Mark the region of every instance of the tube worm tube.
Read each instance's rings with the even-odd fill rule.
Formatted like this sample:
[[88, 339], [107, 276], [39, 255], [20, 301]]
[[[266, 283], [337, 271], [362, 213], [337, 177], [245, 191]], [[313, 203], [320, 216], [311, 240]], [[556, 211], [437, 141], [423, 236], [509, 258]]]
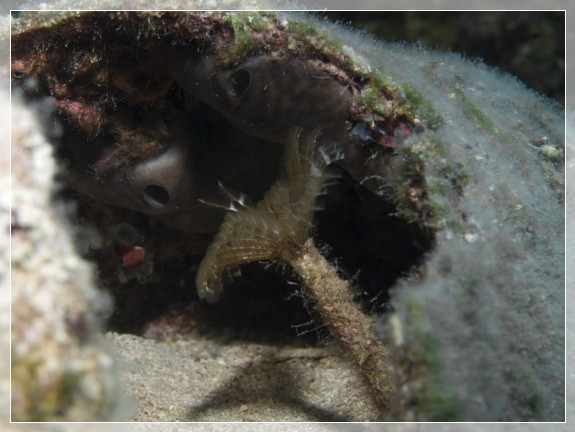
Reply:
[[343, 157], [338, 145], [331, 148], [316, 146], [318, 132], [306, 133], [296, 130], [290, 134], [285, 155], [283, 175], [254, 208], [247, 207], [237, 212], [228, 213], [215, 240], [209, 248], [198, 270], [196, 284], [199, 296], [210, 302], [216, 302], [222, 294], [224, 280], [235, 272], [239, 264], [262, 260], [282, 260], [288, 262], [301, 277], [306, 287], [304, 291], [315, 303], [316, 309], [333, 336], [358, 365], [372, 391], [373, 397], [383, 416], [390, 408], [392, 396], [395, 392], [395, 378], [389, 352], [375, 332], [371, 318], [365, 315], [354, 301], [351, 286], [337, 275], [337, 271], [319, 252], [309, 237], [316, 199], [331, 176], [327, 169], [329, 164]]

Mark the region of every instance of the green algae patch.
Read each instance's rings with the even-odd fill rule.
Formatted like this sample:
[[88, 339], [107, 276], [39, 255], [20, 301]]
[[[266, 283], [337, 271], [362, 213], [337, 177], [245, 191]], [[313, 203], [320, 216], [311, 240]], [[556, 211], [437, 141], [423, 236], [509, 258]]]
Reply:
[[456, 93], [459, 97], [462, 105], [466, 112], [470, 115], [476, 119], [480, 126], [491, 134], [496, 136], [501, 135], [499, 131], [495, 126], [491, 119], [484, 114], [478, 107], [469, 100], [461, 86], [456, 85], [454, 89]]
[[545, 179], [547, 183], [556, 196], [559, 202], [564, 203], [565, 201], [565, 185], [563, 179], [558, 176], [555, 170], [550, 167], [548, 163], [542, 161], [541, 168], [545, 176]]
[[463, 108], [468, 115], [475, 119], [479, 126], [493, 136], [498, 138], [503, 142], [508, 142], [512, 140], [512, 137], [499, 131], [492, 120], [476, 105], [469, 99], [460, 85], [456, 85], [454, 88], [456, 94], [459, 98]]
[[[362, 93], [362, 98], [366, 104], [371, 107], [374, 111], [386, 116], [391, 114], [392, 110], [398, 113], [407, 115], [415, 125], [423, 125], [431, 129], [435, 129], [442, 125], [444, 121], [443, 117], [436, 111], [431, 102], [424, 97], [421, 93], [412, 86], [391, 74], [383, 68], [379, 68], [378, 70], [364, 77], [371, 80], [372, 86]], [[381, 95], [388, 95], [392, 99], [394, 103], [393, 109], [383, 103]]]
[[508, 382], [511, 386], [512, 398], [512, 403], [528, 407], [536, 418], [539, 417], [544, 410], [545, 406], [545, 398], [538, 389], [538, 385], [534, 380], [530, 372], [525, 369], [519, 361], [515, 360], [510, 362], [510, 363], [506, 370], [506, 377]]
[[361, 99], [362, 103], [366, 105], [370, 110], [385, 117], [387, 117], [391, 115], [393, 111], [393, 107], [391, 103], [385, 100], [385, 99], [382, 95], [382, 89], [374, 88], [369, 88], [361, 93]]
[[292, 34], [306, 37], [313, 36], [317, 35], [317, 31], [315, 25], [309, 21], [299, 20], [294, 19], [289, 22], [289, 28]]
[[433, 106], [422, 94], [409, 84], [401, 82], [401, 84], [408, 102], [410, 111], [415, 119], [431, 129], [436, 129], [444, 123], [443, 117], [437, 112]]
[[93, 359], [79, 359], [69, 364], [65, 360], [57, 366], [42, 358], [39, 354], [29, 353], [22, 355], [12, 353], [12, 387], [13, 397], [12, 420], [22, 422], [98, 421], [110, 418], [116, 410], [120, 402], [118, 394], [112, 388], [111, 376], [106, 376], [106, 372], [102, 369], [96, 354]]
[[409, 385], [411, 393], [412, 403], [416, 408], [418, 421], [456, 421], [459, 416], [459, 408], [457, 398], [451, 389], [445, 385], [441, 375], [442, 369], [441, 365], [440, 346], [436, 339], [432, 336], [430, 326], [426, 317], [424, 306], [413, 298], [406, 302], [406, 321], [405, 335], [407, 350], [406, 356], [409, 366]]
[[263, 13], [240, 12], [230, 13], [227, 17], [227, 21], [233, 31], [233, 42], [225, 52], [223, 56], [224, 61], [229, 64], [235, 64], [239, 63], [246, 58], [257, 53], [262, 47], [263, 43], [261, 35], [275, 27], [276, 23], [276, 19], [275, 15]]
[[469, 182], [470, 176], [461, 164], [450, 161], [446, 156], [446, 150], [440, 143], [433, 139], [421, 139], [415, 143], [400, 150], [399, 154], [404, 159], [405, 167], [402, 176], [394, 185], [394, 194], [397, 207], [397, 215], [412, 223], [419, 223], [434, 231], [450, 226], [456, 227], [461, 225], [461, 221], [451, 213], [453, 202], [461, 197], [465, 188]]

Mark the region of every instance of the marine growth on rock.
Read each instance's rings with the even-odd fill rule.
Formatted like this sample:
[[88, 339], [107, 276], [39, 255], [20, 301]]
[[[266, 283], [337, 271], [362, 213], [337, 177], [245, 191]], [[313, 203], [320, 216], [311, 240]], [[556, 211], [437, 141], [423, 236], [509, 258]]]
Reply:
[[[41, 107], [58, 166], [58, 198], [70, 206], [78, 254], [94, 263], [96, 284], [113, 296], [116, 306], [105, 324], [112, 330], [140, 334], [153, 319], [207, 299], [206, 327], [220, 319], [235, 323], [259, 322], [288, 334], [305, 317], [328, 331], [362, 372], [384, 419], [405, 420], [561, 421], [563, 323], [563, 115], [556, 105], [530, 91], [513, 78], [453, 54], [435, 53], [417, 46], [378, 43], [349, 29], [296, 12], [130, 12], [23, 12], [15, 15], [12, 24], [12, 81], [15, 94], [32, 107]], [[304, 299], [293, 305], [294, 292]]]

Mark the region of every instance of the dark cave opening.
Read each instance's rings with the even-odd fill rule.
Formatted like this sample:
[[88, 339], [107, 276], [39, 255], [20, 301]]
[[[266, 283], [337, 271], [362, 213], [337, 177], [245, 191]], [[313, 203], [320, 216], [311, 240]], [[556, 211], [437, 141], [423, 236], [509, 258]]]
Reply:
[[[298, 277], [286, 263], [254, 263], [241, 266], [241, 272], [226, 283], [222, 299], [212, 306], [198, 299], [195, 286], [195, 270], [202, 257], [197, 247], [189, 247], [190, 242], [205, 248], [207, 242], [164, 225], [151, 216], [99, 203], [75, 193], [67, 197], [78, 201], [78, 214], [74, 221], [81, 226], [96, 227], [104, 244], [97, 249], [83, 248], [85, 256], [97, 264], [96, 278], [100, 287], [112, 294], [116, 308], [107, 320], [108, 330], [137, 334], [161, 339], [188, 332], [217, 335], [232, 332], [236, 338], [263, 340], [270, 343], [316, 343], [329, 335], [315, 316], [312, 303], [302, 295]], [[328, 259], [336, 264], [342, 276], [353, 281], [357, 301], [362, 303], [365, 313], [379, 314], [391, 311], [389, 303], [390, 291], [402, 277], [417, 277], [420, 266], [435, 242], [429, 231], [396, 216], [394, 207], [341, 172], [336, 183], [329, 188], [319, 204], [322, 208], [315, 216], [314, 240]], [[146, 251], [146, 259], [133, 265], [125, 265], [126, 252], [132, 245], [142, 245]]]
[[[195, 271], [215, 231], [202, 233], [186, 232], [172, 226], [160, 217], [106, 203], [105, 197], [95, 198], [70, 189], [60, 194], [60, 198], [75, 204], [76, 210], [71, 217], [80, 255], [95, 263], [95, 283], [114, 298], [114, 309], [106, 319], [108, 330], [160, 338], [191, 332], [219, 335], [231, 328], [237, 337], [262, 339], [271, 342], [314, 343], [327, 335], [314, 313], [312, 302], [302, 296], [298, 278], [288, 266], [280, 263], [257, 263], [241, 266], [241, 275], [234, 277], [225, 285], [223, 297], [217, 304], [209, 305], [198, 300], [195, 284]], [[231, 190], [244, 192], [255, 204], [277, 176], [281, 157], [276, 144], [263, 142], [238, 129], [216, 111], [198, 101], [183, 97], [181, 90], [174, 84], [165, 97], [150, 101], [134, 101], [123, 97], [118, 90], [108, 88], [109, 96], [115, 101], [102, 112], [112, 122], [96, 136], [81, 130], [70, 116], [70, 109], [45, 110], [44, 117], [54, 116], [60, 132], [52, 137], [62, 172], [81, 164], [85, 181], [101, 184], [108, 174], [135, 164], [141, 159], [158, 157], [154, 147], [134, 149], [145, 142], [161, 141], [169, 131], [150, 132], [150, 125], [157, 125], [170, 109], [185, 113], [201, 128], [201, 133], [190, 137], [198, 150], [192, 150], [193, 156], [200, 154], [208, 161], [192, 167], [217, 179], [235, 170], [234, 163], [253, 168], [256, 175], [247, 176], [240, 182], [226, 180], [222, 183]], [[390, 311], [390, 292], [401, 278], [417, 276], [420, 267], [434, 243], [433, 232], [416, 223], [410, 223], [398, 216], [395, 204], [362, 186], [341, 169], [339, 178], [320, 199], [313, 232], [314, 240], [328, 259], [336, 264], [342, 276], [352, 281], [357, 301], [361, 303], [366, 313], [379, 314]], [[159, 212], [178, 201], [179, 196], [159, 179], [153, 179], [141, 186], [142, 201]], [[45, 100], [50, 94], [49, 85], [42, 79], [33, 86], [32, 100]], [[120, 184], [109, 183], [109, 193], [115, 195]], [[245, 77], [237, 76], [236, 86], [246, 85]], [[225, 147], [213, 147], [212, 142], [227, 143]], [[218, 226], [224, 211], [212, 221]], [[85, 145], [85, 151], [72, 148]], [[394, 157], [391, 152], [380, 157]], [[213, 163], [221, 160], [220, 167]]]
[[[269, 342], [314, 343], [328, 336], [314, 313], [312, 301], [303, 297], [298, 276], [284, 263], [257, 263], [241, 266], [241, 273], [227, 281], [222, 298], [218, 303], [210, 305], [198, 300], [195, 285], [195, 271], [213, 235], [184, 232], [169, 226], [154, 216], [100, 202], [81, 193], [69, 190], [59, 196], [75, 203], [76, 211], [72, 218], [81, 255], [96, 264], [95, 280], [98, 286], [111, 295], [114, 301], [114, 309], [106, 321], [108, 330], [142, 335], [161, 339], [191, 332], [206, 334], [221, 334], [231, 331], [239, 338], [264, 340]], [[416, 277], [427, 253], [433, 248], [434, 238], [430, 230], [396, 216], [397, 210], [394, 204], [362, 186], [342, 169], [334, 168], [339, 172], [337, 179], [319, 199], [312, 236], [324, 255], [336, 265], [342, 276], [352, 281], [356, 299], [370, 315], [390, 312], [390, 292], [401, 278]], [[240, 143], [252, 152], [262, 147], [207, 107], [199, 105], [194, 108], [200, 111], [205, 132], [241, 136]], [[68, 145], [78, 145], [78, 129], [64, 117], [60, 117], [63, 135], [53, 139], [62, 171], [75, 163]], [[145, 185], [142, 198], [153, 208], [160, 209], [175, 198], [157, 181]], [[264, 177], [269, 179], [272, 165], [277, 174], [278, 158], [265, 155], [245, 158], [247, 161], [262, 159], [267, 171]], [[93, 153], [94, 165], [100, 153]]]

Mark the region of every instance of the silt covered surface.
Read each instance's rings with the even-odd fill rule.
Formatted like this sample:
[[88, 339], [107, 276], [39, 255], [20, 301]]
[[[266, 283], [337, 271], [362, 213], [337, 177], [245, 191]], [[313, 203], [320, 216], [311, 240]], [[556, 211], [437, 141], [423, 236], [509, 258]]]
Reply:
[[[169, 92], [170, 78], [159, 61], [165, 54], [157, 51], [156, 40], [191, 40], [212, 46], [201, 26], [209, 23], [215, 35], [232, 25], [235, 44], [226, 48], [225, 37], [214, 45], [224, 71], [254, 55], [254, 39], [260, 54], [268, 55], [278, 48], [307, 61], [340, 84], [353, 77], [349, 134], [363, 164], [351, 160], [342, 184], [356, 191], [355, 183], [365, 183], [367, 191], [355, 192], [362, 205], [349, 217], [346, 207], [330, 211], [330, 217], [353, 221], [366, 212], [370, 230], [386, 252], [378, 252], [378, 242], [369, 248], [380, 260], [366, 272], [370, 277], [360, 281], [377, 289], [379, 265], [392, 262], [386, 240], [397, 250], [418, 250], [386, 285], [385, 300], [376, 307], [382, 338], [395, 350], [401, 387], [398, 416], [404, 419], [493, 421], [562, 420], [564, 393], [564, 309], [563, 116], [558, 107], [531, 92], [510, 77], [454, 55], [440, 54], [405, 45], [380, 45], [341, 28], [291, 15], [266, 15], [261, 22], [224, 14], [212, 16], [222, 27], [217, 29], [209, 16], [190, 19], [189, 29], [172, 36], [173, 29], [149, 26], [150, 34], [138, 33], [136, 42], [148, 41], [142, 53], [153, 56], [139, 74], [119, 69], [112, 61], [118, 54], [104, 32], [98, 36], [110, 48], [114, 78], [100, 75], [98, 52], [88, 51], [81, 57], [80, 79], [92, 85], [61, 88], [62, 74], [76, 74], [66, 59], [40, 58], [40, 64], [16, 63], [19, 80], [22, 73], [44, 77], [55, 95], [66, 120], [88, 136], [99, 135], [99, 127], [110, 127], [112, 137], [126, 137], [121, 127], [113, 128], [116, 112], [104, 99], [101, 105], [83, 102], [99, 99], [99, 85], [125, 93], [131, 110], [149, 103], [159, 110], [155, 98]], [[154, 157], [158, 149], [152, 148], [134, 158], [132, 140], [122, 139], [124, 158], [108, 169], [125, 166], [140, 158]], [[347, 259], [362, 268], [361, 253], [353, 251], [344, 240], [342, 263]], [[142, 96], [130, 86], [143, 76], [154, 85]], [[377, 223], [401, 226], [394, 235]], [[86, 34], [81, 21], [72, 31]], [[324, 235], [338, 244], [337, 232]], [[128, 29], [121, 44], [128, 44], [130, 33]], [[244, 138], [248, 145], [257, 146], [249, 136]], [[157, 16], [151, 20], [157, 25], [163, 21]], [[216, 124], [224, 120], [209, 118]]]

